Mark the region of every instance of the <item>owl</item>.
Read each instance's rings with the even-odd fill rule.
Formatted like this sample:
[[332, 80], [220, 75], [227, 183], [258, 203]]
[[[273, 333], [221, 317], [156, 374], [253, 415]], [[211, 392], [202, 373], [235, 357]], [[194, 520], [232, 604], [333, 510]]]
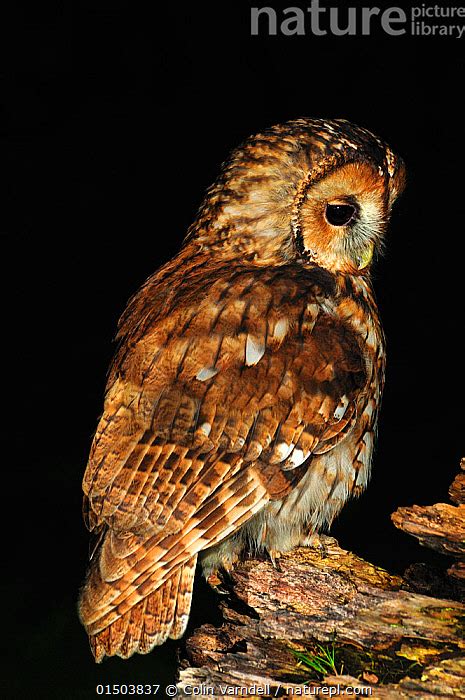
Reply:
[[231, 153], [215, 183], [210, 187], [178, 254], [150, 277], [130, 301], [119, 323], [119, 345], [109, 375], [103, 413], [97, 428], [83, 482], [85, 521], [97, 539], [80, 597], [79, 612], [98, 663], [105, 655], [126, 658], [136, 652], [147, 653], [168, 638], [180, 639], [188, 621], [197, 559], [207, 580], [215, 586], [241, 556], [261, 553], [276, 561], [280, 553], [310, 542], [318, 531], [329, 526], [348, 499], [361, 493], [368, 481], [384, 378], [385, 356], [383, 335], [370, 279], [372, 260], [382, 246], [392, 205], [405, 183], [404, 163], [376, 135], [345, 120], [297, 119], [256, 134]]

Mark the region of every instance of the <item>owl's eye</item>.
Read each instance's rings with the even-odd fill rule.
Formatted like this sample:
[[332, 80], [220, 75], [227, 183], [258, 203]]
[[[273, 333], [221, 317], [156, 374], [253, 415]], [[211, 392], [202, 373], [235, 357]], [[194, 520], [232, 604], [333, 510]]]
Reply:
[[354, 217], [357, 210], [355, 206], [351, 204], [326, 204], [326, 218], [329, 224], [336, 226], [343, 226], [348, 224]]

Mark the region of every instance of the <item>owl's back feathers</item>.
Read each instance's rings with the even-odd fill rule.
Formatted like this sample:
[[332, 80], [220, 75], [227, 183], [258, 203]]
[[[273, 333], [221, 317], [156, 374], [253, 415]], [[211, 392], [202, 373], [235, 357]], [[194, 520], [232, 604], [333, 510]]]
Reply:
[[301, 479], [308, 456], [330, 450], [349, 432], [355, 419], [357, 395], [365, 381], [365, 361], [353, 332], [329, 312], [335, 290], [334, 280], [322, 270], [304, 271], [293, 266], [259, 272], [242, 267], [217, 270], [193, 288], [190, 279], [173, 272], [171, 299], [160, 304], [156, 281], [147, 283], [131, 305], [122, 326], [120, 347], [110, 375], [104, 413], [98, 426], [84, 480], [91, 528], [108, 528], [81, 595], [80, 612], [98, 658], [104, 653], [126, 655], [182, 633], [191, 596], [192, 572], [198, 552], [223, 540], [272, 499], [282, 499]]

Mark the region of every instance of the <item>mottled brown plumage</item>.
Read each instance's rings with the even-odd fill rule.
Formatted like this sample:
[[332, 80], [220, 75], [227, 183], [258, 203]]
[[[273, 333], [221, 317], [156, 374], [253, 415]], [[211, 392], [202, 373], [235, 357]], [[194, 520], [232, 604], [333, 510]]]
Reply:
[[108, 655], [130, 656], [182, 635], [188, 619], [196, 561], [199, 554], [205, 575], [215, 582], [218, 569], [230, 567], [242, 552], [265, 550], [273, 557], [308, 539], [336, 516], [349, 496], [359, 494], [367, 483], [384, 375], [383, 335], [370, 282], [372, 252], [380, 247], [393, 201], [404, 185], [404, 165], [378, 137], [347, 122], [300, 119], [259, 133], [233, 152], [207, 196], [179, 254], [154, 274], [131, 300], [120, 322], [120, 345], [109, 376], [104, 411], [95, 436], [83, 484], [86, 524], [100, 537], [80, 599], [80, 614], [97, 661]]

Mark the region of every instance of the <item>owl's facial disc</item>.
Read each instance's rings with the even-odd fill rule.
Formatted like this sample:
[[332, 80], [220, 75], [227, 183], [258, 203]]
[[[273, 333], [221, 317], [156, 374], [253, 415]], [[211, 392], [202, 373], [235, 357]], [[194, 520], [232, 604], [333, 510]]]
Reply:
[[388, 216], [388, 195], [386, 178], [371, 164], [354, 162], [343, 166], [310, 186], [300, 212], [300, 221], [303, 245], [307, 258], [332, 271], [348, 272], [353, 274], [362, 273], [368, 269], [372, 261], [375, 251], [381, 247]]
[[[357, 202], [352, 198], [346, 200], [340, 199], [326, 203], [325, 218], [327, 223], [332, 226], [340, 226], [349, 227], [353, 229], [357, 226], [357, 219], [360, 225], [360, 208]], [[370, 240], [367, 244], [362, 246], [360, 254], [356, 256], [358, 264], [358, 270], [362, 270], [368, 267], [373, 258], [375, 247], [374, 241]], [[351, 232], [347, 232], [349, 236]]]

